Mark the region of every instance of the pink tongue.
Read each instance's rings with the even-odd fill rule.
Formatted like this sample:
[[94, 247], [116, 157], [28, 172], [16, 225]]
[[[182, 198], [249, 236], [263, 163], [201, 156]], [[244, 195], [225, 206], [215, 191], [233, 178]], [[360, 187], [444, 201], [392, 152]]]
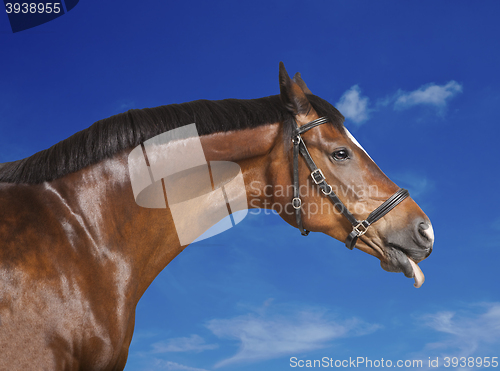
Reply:
[[425, 277], [422, 271], [418, 265], [411, 259], [410, 258], [408, 259], [412, 267], [415, 281], [414, 286], [417, 288], [421, 287], [425, 280]]

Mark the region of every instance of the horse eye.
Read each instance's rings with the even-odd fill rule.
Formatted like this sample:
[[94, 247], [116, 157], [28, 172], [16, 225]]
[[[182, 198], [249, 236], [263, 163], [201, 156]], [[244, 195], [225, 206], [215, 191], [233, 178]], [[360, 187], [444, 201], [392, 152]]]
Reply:
[[348, 154], [347, 150], [343, 149], [339, 150], [338, 150], [332, 153], [332, 158], [337, 161], [341, 161], [345, 160], [349, 158], [349, 154]]

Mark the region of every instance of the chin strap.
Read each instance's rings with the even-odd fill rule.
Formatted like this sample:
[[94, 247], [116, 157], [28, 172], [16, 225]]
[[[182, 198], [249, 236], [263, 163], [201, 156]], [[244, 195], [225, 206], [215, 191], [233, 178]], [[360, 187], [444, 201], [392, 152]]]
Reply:
[[305, 144], [302, 139], [301, 134], [317, 126], [328, 122], [327, 117], [322, 117], [296, 128], [292, 139], [293, 145], [293, 194], [292, 205], [295, 210], [296, 223], [302, 235], [307, 236], [310, 231], [303, 229], [302, 216], [302, 201], [300, 197], [299, 176], [298, 163], [299, 153], [302, 155], [311, 173], [311, 177], [317, 186], [318, 185], [324, 195], [327, 196], [334, 205], [351, 224], [353, 229], [346, 239], [345, 244], [349, 249], [353, 249], [359, 237], [366, 233], [369, 226], [384, 216], [405, 199], [409, 196], [408, 190], [401, 188], [375, 210], [363, 221], [358, 221], [349, 211], [335, 193], [332, 188], [326, 181], [324, 174], [317, 166], [309, 153]]

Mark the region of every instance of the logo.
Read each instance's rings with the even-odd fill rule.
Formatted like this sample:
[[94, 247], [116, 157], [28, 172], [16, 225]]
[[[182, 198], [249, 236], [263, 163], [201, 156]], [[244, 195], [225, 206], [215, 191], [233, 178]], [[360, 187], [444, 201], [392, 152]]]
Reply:
[[12, 30], [14, 33], [34, 27], [50, 21], [63, 15], [71, 10], [78, 4], [79, 0], [38, 0], [16, 1], [4, 0], [5, 8]]
[[226, 161], [207, 161], [194, 123], [186, 126], [168, 131], [152, 138], [133, 149], [128, 158], [129, 172], [135, 201], [139, 206], [147, 208], [164, 208], [169, 207], [181, 245], [185, 245], [205, 239], [225, 231], [243, 220], [249, 210], [243, 176], [238, 164]]

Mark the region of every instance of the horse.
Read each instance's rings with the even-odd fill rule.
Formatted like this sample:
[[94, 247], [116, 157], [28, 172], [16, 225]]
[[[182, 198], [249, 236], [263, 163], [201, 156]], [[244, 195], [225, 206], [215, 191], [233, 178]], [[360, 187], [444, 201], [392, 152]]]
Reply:
[[[281, 62], [279, 68], [280, 95], [248, 100], [230, 99], [215, 101], [202, 100], [143, 109], [133, 109], [100, 121], [45, 150], [24, 159], [2, 164], [0, 168], [0, 370], [122, 370], [125, 366], [133, 333], [136, 305], [147, 288], [155, 278], [188, 244], [181, 243], [164, 181], [159, 182], [165, 205], [157, 208], [139, 206], [131, 180], [130, 155], [134, 150], [144, 157], [149, 170], [154, 158], [175, 145], [179, 148], [194, 138], [183, 138], [146, 149], [144, 143], [158, 135], [194, 124], [207, 163], [226, 162], [238, 165], [240, 183], [225, 181], [224, 201], [215, 191], [206, 195], [200, 207], [209, 210], [219, 204], [231, 206], [233, 199], [246, 199], [248, 208], [266, 208], [275, 210], [285, 221], [305, 234], [309, 231], [320, 232], [343, 242], [351, 236], [348, 247], [354, 247], [378, 258], [383, 269], [393, 272], [402, 272], [420, 287], [425, 277], [417, 264], [432, 252], [434, 236], [430, 220], [415, 202], [383, 173], [345, 127], [343, 115], [329, 103], [311, 93], [298, 72], [292, 80]], [[182, 183], [188, 194], [198, 181]], [[317, 212], [311, 212], [312, 205], [321, 205]], [[212, 189], [220, 188], [212, 178]]]

